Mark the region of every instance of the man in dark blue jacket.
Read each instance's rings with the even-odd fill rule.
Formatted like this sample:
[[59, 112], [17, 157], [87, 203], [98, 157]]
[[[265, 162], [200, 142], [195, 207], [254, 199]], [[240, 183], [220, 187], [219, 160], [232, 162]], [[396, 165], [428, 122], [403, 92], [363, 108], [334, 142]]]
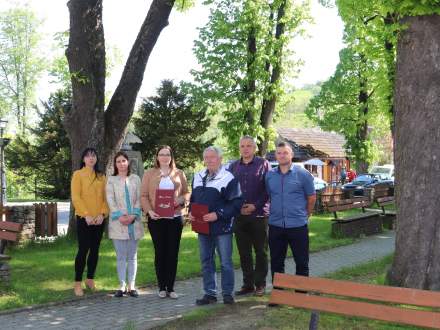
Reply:
[[[233, 295], [234, 283], [234, 270], [232, 260], [232, 226], [234, 217], [239, 214], [243, 201], [239, 183], [237, 179], [228, 171], [222, 165], [222, 155], [220, 149], [216, 147], [209, 147], [204, 150], [203, 156], [206, 169], [194, 175], [192, 187], [191, 203], [203, 204], [208, 206], [208, 213], [203, 216], [203, 220], [209, 223], [209, 235], [202, 234], [198, 234], [200, 257], [202, 267], [204, 296], [200, 299], [195, 300], [197, 305], [204, 305], [217, 302], [217, 292], [215, 258], [215, 249], [220, 257], [221, 267], [221, 280], [223, 301], [226, 305], [234, 303]], [[190, 220], [194, 219], [190, 212]]]

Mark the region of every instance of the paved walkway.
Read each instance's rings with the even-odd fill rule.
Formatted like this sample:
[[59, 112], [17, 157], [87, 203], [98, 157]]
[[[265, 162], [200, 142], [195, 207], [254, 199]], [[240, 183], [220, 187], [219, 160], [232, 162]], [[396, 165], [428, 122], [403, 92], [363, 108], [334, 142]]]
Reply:
[[[129, 297], [119, 298], [114, 298], [110, 295], [106, 296], [80, 300], [74, 302], [8, 314], [0, 315], [0, 327], [4, 329], [120, 329], [128, 328], [133, 329], [147, 329], [162, 324], [196, 308], [194, 304], [196, 298], [201, 296], [201, 278], [195, 278], [184, 281], [178, 281], [175, 286], [176, 292], [180, 294], [179, 300], [163, 299], [158, 298], [154, 288], [141, 291], [138, 299]], [[335, 271], [341, 268], [363, 263], [393, 253], [395, 237], [393, 231], [366, 238], [354, 244], [312, 254], [310, 261], [311, 276], [318, 276]], [[290, 259], [285, 269], [289, 273], [293, 273], [294, 263]], [[241, 271], [236, 270], [236, 287], [241, 286]]]

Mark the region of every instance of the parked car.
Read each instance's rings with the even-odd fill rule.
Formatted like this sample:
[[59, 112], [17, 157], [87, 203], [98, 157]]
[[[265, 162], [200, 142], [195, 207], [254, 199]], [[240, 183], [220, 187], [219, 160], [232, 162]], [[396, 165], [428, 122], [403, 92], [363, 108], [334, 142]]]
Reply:
[[314, 177], [314, 186], [316, 191], [319, 190], [321, 190], [327, 187], [328, 185], [328, 183], [324, 180], [320, 178], [316, 177]]
[[353, 181], [342, 186], [342, 190], [347, 193], [349, 193], [354, 196], [367, 196], [365, 188], [374, 188], [375, 185], [381, 184], [388, 185], [394, 189], [394, 181], [391, 179], [382, 179], [382, 176], [375, 174], [368, 173], [370, 174], [362, 174], [356, 177]]
[[394, 165], [390, 164], [388, 164], [379, 166], [377, 165], [372, 167], [369, 173], [380, 177], [380, 179], [385, 180], [394, 180]]

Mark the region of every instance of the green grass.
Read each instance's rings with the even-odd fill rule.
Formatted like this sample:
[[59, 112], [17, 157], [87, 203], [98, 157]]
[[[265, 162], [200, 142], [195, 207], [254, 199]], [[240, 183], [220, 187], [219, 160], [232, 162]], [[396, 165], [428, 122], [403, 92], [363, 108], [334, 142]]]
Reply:
[[[74, 259], [77, 247], [76, 240], [72, 240], [62, 237], [53, 242], [30, 243], [22, 247], [13, 249], [7, 249], [7, 253], [12, 256], [11, 264], [12, 276], [10, 287], [0, 287], [0, 311], [25, 306], [65, 300], [73, 297], [72, 289], [74, 272]], [[189, 227], [184, 228], [179, 255], [178, 280], [200, 275], [200, 268], [198, 242], [195, 233], [191, 232]], [[114, 290], [118, 283], [116, 271], [116, 257], [111, 240], [103, 238], [101, 245], [99, 261], [95, 278], [98, 288], [102, 290]], [[318, 251], [352, 243], [354, 239], [334, 239], [330, 238], [331, 214], [313, 216], [310, 225], [310, 251]], [[145, 238], [141, 240], [138, 252], [138, 261], [137, 284], [141, 286], [155, 284], [154, 257], [154, 248], [150, 237], [147, 233]], [[236, 247], [234, 246], [233, 260], [236, 267], [239, 267], [239, 259]]]
[[[250, 307], [267, 303], [268, 295], [263, 298], [246, 298], [237, 303], [234, 309], [221, 305], [216, 308], [208, 308], [198, 309], [185, 315], [180, 319], [169, 323], [159, 328], [164, 330], [194, 328], [197, 326], [205, 329], [207, 325], [211, 324], [224, 315], [229, 314], [230, 319], [245, 315], [250, 312]], [[252, 315], [252, 328], [256, 330], [261, 329], [279, 329], [284, 330], [301, 329], [307, 329], [309, 324], [310, 316], [310, 311], [283, 306], [283, 307], [259, 309], [258, 315]], [[350, 268], [346, 268], [326, 276], [328, 278], [383, 285], [385, 280], [385, 275], [388, 268], [392, 261], [392, 255], [387, 257], [358, 266]], [[319, 329], [343, 329], [347, 330], [351, 329], [376, 330], [421, 329], [417, 327], [406, 326], [371, 320], [362, 318], [341, 316], [334, 314], [324, 313], [320, 313]], [[246, 320], [241, 321], [247, 324]], [[226, 322], [223, 317], [222, 322]]]

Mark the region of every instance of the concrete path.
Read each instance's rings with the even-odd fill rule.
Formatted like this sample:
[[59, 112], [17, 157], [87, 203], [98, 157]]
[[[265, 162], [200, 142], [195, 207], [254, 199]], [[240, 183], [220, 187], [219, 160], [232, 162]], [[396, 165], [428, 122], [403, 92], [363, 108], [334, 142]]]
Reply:
[[[79, 300], [72, 302], [7, 314], [0, 315], [0, 328], [5, 329], [105, 329], [148, 329], [179, 317], [197, 307], [194, 305], [195, 299], [201, 296], [201, 277], [177, 282], [175, 288], [180, 298], [176, 300], [167, 299], [160, 299], [155, 288], [141, 290], [139, 298], [126, 297], [122, 298], [115, 298], [110, 295], [93, 298]], [[383, 234], [369, 237], [354, 244], [312, 254], [310, 260], [311, 276], [321, 276], [327, 273], [333, 272], [344, 267], [348, 267], [367, 262], [376, 258], [380, 258], [393, 252], [395, 239], [394, 232], [387, 232]], [[294, 261], [290, 258], [286, 264], [286, 272], [294, 273]], [[241, 271], [236, 269], [236, 288], [241, 287]]]

